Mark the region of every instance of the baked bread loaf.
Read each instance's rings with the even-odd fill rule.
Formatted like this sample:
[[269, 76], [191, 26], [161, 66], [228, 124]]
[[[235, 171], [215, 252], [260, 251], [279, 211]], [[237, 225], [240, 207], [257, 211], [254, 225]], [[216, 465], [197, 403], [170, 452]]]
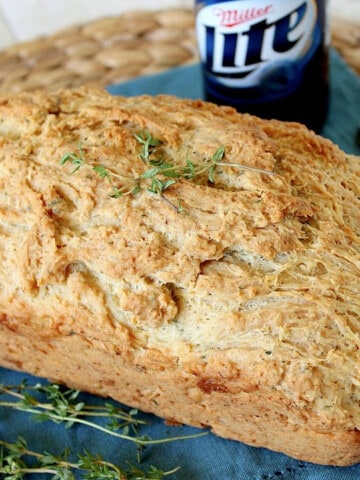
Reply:
[[341, 152], [336, 146], [298, 124], [262, 120], [204, 102], [178, 99], [170, 96], [121, 98], [108, 95], [104, 90], [85, 88], [0, 98], [0, 282], [0, 364], [114, 399], [174, 421], [210, 429], [220, 436], [279, 451], [300, 459], [323, 464], [346, 465], [360, 461], [360, 296], [360, 159]]

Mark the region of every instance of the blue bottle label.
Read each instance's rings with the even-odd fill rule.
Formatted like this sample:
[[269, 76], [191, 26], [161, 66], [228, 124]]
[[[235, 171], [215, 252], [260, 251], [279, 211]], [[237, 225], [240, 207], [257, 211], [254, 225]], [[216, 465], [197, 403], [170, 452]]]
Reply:
[[318, 9], [316, 0], [242, 0], [232, 1], [212, 3], [199, 10], [196, 19], [197, 36], [200, 55], [208, 81], [213, 84], [218, 84], [221, 89], [255, 89], [261, 92], [267, 99], [285, 95], [290, 90], [295, 89], [301, 77], [302, 71], [322, 42], [322, 34], [318, 19]]

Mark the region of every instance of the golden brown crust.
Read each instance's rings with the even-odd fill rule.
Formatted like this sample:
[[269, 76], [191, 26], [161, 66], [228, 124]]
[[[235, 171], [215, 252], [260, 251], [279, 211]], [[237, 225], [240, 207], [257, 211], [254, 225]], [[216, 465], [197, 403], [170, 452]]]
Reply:
[[[359, 434], [359, 319], [360, 305], [358, 296], [360, 211], [359, 160], [342, 152], [334, 145], [297, 124], [265, 121], [200, 101], [182, 100], [170, 96], [118, 98], [96, 89], [83, 89], [0, 98], [0, 251], [2, 267], [0, 274], [0, 363], [116, 399], [176, 422], [209, 427], [218, 435], [277, 450], [308, 461], [342, 466], [360, 461]], [[209, 162], [220, 145], [226, 146], [223, 162], [243, 165], [253, 170], [234, 165], [217, 167], [212, 185], [205, 174], [193, 180], [180, 179], [160, 196], [145, 191], [111, 199], [112, 185], [87, 166], [71, 176], [72, 164], [59, 165], [63, 155], [81, 148], [89, 165], [102, 165], [127, 177], [139, 176], [147, 168], [140, 157], [142, 147], [134, 135], [146, 130], [162, 143], [156, 147], [156, 157], [177, 164]]]

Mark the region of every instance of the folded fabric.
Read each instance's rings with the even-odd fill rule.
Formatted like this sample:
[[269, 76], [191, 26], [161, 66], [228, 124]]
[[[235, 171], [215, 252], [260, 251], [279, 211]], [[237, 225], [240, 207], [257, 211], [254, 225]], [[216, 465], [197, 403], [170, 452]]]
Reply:
[[[330, 92], [329, 113], [322, 134], [336, 143], [346, 152], [360, 155], [360, 146], [356, 144], [356, 136], [360, 123], [360, 77], [349, 68], [335, 50], [330, 51]], [[129, 96], [143, 94], [155, 95], [163, 93], [176, 95], [183, 98], [197, 99], [203, 97], [203, 91], [201, 69], [199, 64], [172, 69], [160, 74], [140, 78], [120, 84], [109, 86], [108, 91], [115, 95]]]

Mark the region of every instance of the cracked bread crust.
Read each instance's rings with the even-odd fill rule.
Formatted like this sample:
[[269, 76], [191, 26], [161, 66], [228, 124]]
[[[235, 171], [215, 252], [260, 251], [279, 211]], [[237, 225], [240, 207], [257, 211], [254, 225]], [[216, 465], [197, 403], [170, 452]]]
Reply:
[[[263, 120], [204, 102], [166, 96], [114, 97], [101, 90], [88, 87], [57, 92], [0, 97], [0, 364], [118, 400], [170, 420], [212, 429], [218, 435], [283, 452], [304, 461], [345, 466], [360, 461], [359, 291], [360, 175], [359, 158], [341, 152], [336, 146], [298, 124]], [[191, 181], [182, 178], [164, 192], [165, 199], [146, 191], [111, 199], [112, 185], [87, 167], [71, 175], [72, 164], [60, 165], [61, 156], [82, 146], [88, 164], [105, 166], [126, 176], [139, 176], [146, 168], [140, 157], [141, 147], [133, 134], [148, 130], [160, 142], [155, 155], [178, 165], [208, 161], [220, 145], [226, 146], [223, 162], [241, 164], [271, 173], [263, 173], [232, 166], [217, 168], [212, 185], [205, 174]], [[180, 199], [184, 213], [173, 208]]]

